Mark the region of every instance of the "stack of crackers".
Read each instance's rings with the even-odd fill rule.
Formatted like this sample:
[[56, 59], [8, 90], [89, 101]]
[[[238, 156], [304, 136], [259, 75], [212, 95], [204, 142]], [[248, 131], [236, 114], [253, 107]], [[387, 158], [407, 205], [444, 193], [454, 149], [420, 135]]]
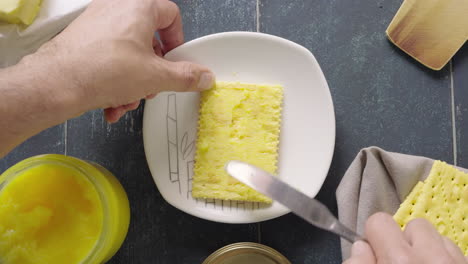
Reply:
[[431, 222], [441, 234], [449, 238], [460, 247], [464, 254], [468, 256], [468, 174], [461, 171], [441, 161], [435, 161], [428, 177], [424, 182], [418, 182], [402, 204], [394, 216], [395, 221], [404, 229], [407, 223], [415, 218], [424, 218]]

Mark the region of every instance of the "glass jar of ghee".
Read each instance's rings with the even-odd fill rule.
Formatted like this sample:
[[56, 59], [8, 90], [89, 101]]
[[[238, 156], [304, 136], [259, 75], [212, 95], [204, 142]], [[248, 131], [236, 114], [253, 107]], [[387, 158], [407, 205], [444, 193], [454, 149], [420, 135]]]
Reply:
[[123, 188], [114, 175], [100, 165], [63, 155], [48, 154], [29, 158], [18, 163], [3, 173], [0, 177], [0, 264], [98, 264], [106, 262], [117, 252], [124, 240], [128, 230], [130, 216], [129, 201]]

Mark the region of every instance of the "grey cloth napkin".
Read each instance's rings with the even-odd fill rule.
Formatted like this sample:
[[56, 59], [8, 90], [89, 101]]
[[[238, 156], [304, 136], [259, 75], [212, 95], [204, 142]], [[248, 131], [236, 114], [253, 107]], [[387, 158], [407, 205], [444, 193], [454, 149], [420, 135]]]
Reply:
[[[428, 158], [388, 152], [376, 147], [371, 147], [361, 150], [346, 172], [336, 192], [339, 220], [351, 229], [356, 230], [360, 234], [364, 234], [364, 229], [365, 223], [368, 217], [377, 212], [386, 212], [390, 214], [394, 214], [401, 203], [409, 193], [418, 181], [423, 180], [427, 177], [430, 171], [434, 160]], [[343, 261], [349, 257], [351, 244], [341, 239]]]

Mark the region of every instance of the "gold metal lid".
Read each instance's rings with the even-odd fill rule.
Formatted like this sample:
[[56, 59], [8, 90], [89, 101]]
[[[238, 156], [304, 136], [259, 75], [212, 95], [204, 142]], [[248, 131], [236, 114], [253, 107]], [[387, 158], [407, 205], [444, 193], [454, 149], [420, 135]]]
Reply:
[[261, 244], [248, 242], [242, 242], [238, 243], [231, 244], [219, 249], [210, 255], [202, 264], [269, 264], [291, 264], [289, 260], [285, 258], [282, 254], [275, 250], [267, 246]]

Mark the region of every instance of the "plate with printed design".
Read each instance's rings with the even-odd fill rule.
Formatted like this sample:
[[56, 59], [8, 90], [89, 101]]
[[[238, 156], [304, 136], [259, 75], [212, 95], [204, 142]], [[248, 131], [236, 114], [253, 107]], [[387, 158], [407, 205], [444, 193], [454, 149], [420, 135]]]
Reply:
[[[318, 193], [327, 175], [333, 154], [335, 139], [335, 119], [333, 105], [328, 85], [320, 67], [312, 53], [305, 48], [288, 40], [267, 34], [248, 32], [225, 32], [202, 37], [186, 43], [166, 54], [165, 58], [172, 61], [190, 61], [207, 66], [215, 73], [217, 80], [265, 84], [281, 84], [284, 88], [284, 95], [279, 150], [278, 177], [311, 197]], [[270, 205], [255, 203], [192, 198], [191, 193], [194, 160], [196, 145], [199, 98], [199, 93], [186, 93], [164, 92], [154, 98], [146, 101], [144, 113], [143, 130], [145, 153], [150, 170], [158, 189], [166, 201], [182, 211], [201, 218], [218, 222], [231, 223], [252, 223], [275, 218], [290, 212], [287, 208], [275, 201]]]

